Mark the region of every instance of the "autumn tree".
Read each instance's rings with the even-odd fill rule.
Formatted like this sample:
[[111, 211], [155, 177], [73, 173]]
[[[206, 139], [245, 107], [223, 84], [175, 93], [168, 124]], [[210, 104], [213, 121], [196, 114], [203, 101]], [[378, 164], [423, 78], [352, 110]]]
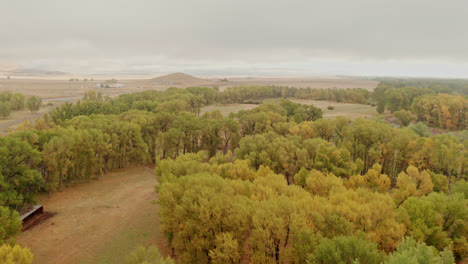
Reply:
[[31, 264], [33, 261], [33, 255], [29, 249], [27, 248], [22, 248], [18, 245], [10, 246], [12, 245], [5, 244], [0, 246], [0, 262], [6, 264]]
[[211, 250], [209, 254], [212, 260], [212, 263], [217, 264], [225, 264], [223, 263], [231, 264], [235, 264], [240, 262], [241, 254], [240, 256], [241, 251], [240, 246], [238, 241], [234, 238], [232, 233], [221, 233], [216, 236], [215, 245], [216, 243], [215, 249]]
[[156, 246], [151, 246], [147, 248], [145, 248], [142, 246], [138, 246], [127, 258], [125, 263], [128, 264], [173, 264], [175, 263], [170, 257], [164, 258]]
[[366, 174], [362, 175], [354, 175], [349, 178], [348, 185], [355, 189], [359, 187], [364, 188], [368, 188], [374, 191], [385, 192], [390, 189], [391, 181], [389, 177], [385, 174], [381, 174], [382, 166], [378, 164], [374, 164], [372, 168], [368, 170]]
[[404, 127], [408, 126], [413, 119], [411, 112], [407, 110], [403, 109], [402, 110], [394, 112], [394, 116], [397, 118], [400, 125], [400, 126]]
[[420, 172], [416, 167], [412, 166], [407, 168], [406, 172], [401, 172], [398, 176], [396, 186], [397, 184], [397, 188], [394, 192], [395, 201], [398, 205], [402, 203], [407, 198], [411, 196], [421, 196], [429, 193], [433, 191], [434, 186], [430, 175], [428, 171], [424, 171]]

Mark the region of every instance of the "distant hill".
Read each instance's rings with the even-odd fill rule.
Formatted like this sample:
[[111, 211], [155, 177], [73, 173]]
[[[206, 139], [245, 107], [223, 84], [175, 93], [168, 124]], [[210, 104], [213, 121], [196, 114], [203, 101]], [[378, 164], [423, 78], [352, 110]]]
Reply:
[[11, 72], [16, 70], [20, 67], [18, 65], [12, 64], [0, 64], [0, 72]]
[[39, 69], [31, 69], [23, 68], [19, 68], [11, 72], [13, 74], [11, 75], [22, 76], [39, 76], [58, 75], [65, 75], [70, 74], [70, 73], [59, 71], [55, 71]]
[[173, 73], [166, 75], [162, 76], [151, 79], [151, 80], [154, 84], [161, 85], [185, 85], [183, 86], [192, 85], [200, 85], [213, 83], [211, 81], [186, 74], [182, 73]]
[[56, 71], [46, 70], [38, 68], [25, 68], [18, 65], [10, 64], [0, 64], [0, 72], [2, 73], [11, 75], [16, 76], [39, 76], [60, 75], [65, 75], [70, 73], [60, 71]]

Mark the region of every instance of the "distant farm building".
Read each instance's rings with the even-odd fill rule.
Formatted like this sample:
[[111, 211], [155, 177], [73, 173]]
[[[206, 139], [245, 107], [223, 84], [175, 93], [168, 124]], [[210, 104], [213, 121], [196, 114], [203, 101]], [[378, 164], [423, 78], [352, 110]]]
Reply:
[[100, 83], [96, 84], [96, 87], [99, 88], [121, 88], [125, 87], [125, 84], [113, 83]]
[[27, 228], [31, 226], [35, 223], [41, 219], [44, 214], [43, 206], [42, 205], [38, 205], [33, 207], [25, 213], [20, 216], [20, 218], [23, 224], [22, 229], [22, 231], [26, 230]]

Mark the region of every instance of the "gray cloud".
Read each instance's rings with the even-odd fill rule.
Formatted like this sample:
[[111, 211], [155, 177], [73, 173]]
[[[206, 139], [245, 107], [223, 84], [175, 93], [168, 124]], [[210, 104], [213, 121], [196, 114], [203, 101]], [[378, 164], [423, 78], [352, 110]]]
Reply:
[[79, 1], [59, 0], [24, 0], [18, 1], [0, 0], [0, 63], [19, 63], [27, 67], [45, 67], [76, 72], [109, 71], [142, 71], [146, 72], [180, 70], [207, 72], [248, 72], [253, 70], [268, 72], [281, 70], [301, 74], [327, 73], [346, 74], [376, 74], [465, 76], [468, 62], [468, 34], [466, 33], [468, 2], [460, 0], [441, 1], [437, 0], [307, 0], [184, 0], [83, 0]]

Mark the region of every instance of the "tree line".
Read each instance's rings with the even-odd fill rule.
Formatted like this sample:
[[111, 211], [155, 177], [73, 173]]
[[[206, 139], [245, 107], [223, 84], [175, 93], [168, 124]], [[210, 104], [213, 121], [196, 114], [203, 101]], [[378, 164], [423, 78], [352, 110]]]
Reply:
[[42, 99], [36, 96], [32, 96], [27, 99], [22, 93], [13, 93], [9, 91], [4, 92], [0, 93], [0, 117], [4, 119], [9, 117], [12, 111], [17, 111], [24, 110], [25, 107], [33, 113], [38, 111], [42, 104]]
[[[402, 126], [407, 126], [412, 120], [423, 122], [429, 126], [452, 130], [463, 130], [467, 128], [468, 124], [468, 100], [467, 96], [468, 86], [468, 82], [464, 81], [427, 81], [412, 81], [392, 80], [394, 81], [381, 82], [376, 89], [373, 96], [377, 103], [377, 111], [382, 114], [386, 109], [394, 114], [399, 120]], [[415, 86], [405, 86], [407, 85], [417, 85]]]

